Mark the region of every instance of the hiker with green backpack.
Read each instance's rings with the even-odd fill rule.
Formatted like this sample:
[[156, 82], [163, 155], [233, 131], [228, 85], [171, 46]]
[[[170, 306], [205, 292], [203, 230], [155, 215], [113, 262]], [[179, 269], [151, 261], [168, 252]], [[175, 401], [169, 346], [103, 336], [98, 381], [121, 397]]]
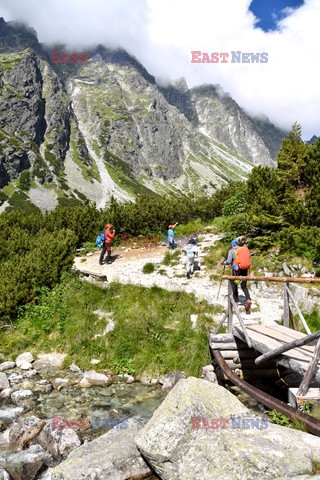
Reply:
[[[228, 257], [224, 263], [226, 265], [232, 265], [232, 276], [247, 276], [250, 269], [251, 260], [250, 257], [250, 252], [246, 244], [247, 242], [246, 237], [242, 236], [231, 241], [231, 248], [228, 253]], [[240, 285], [246, 298], [245, 309], [247, 313], [250, 313], [251, 305], [252, 304], [250, 295], [247, 286], [247, 282], [243, 280]], [[237, 303], [241, 303], [239, 299], [238, 292], [238, 286], [235, 281], [231, 281], [231, 286], [232, 288], [234, 301]]]

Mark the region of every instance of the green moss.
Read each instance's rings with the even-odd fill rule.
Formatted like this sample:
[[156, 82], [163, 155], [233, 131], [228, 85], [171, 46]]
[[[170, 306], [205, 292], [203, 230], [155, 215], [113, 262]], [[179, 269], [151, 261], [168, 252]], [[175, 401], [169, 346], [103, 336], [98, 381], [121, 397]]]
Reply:
[[2, 191], [0, 191], [0, 205], [2, 205], [8, 198], [8, 196]]
[[28, 52], [25, 49], [23, 52], [6, 54], [0, 54], [0, 69], [4, 71], [10, 71], [17, 65], [18, 65]]
[[25, 170], [20, 174], [18, 182], [18, 186], [21, 190], [25, 191], [29, 190], [30, 186], [31, 180], [30, 170]]
[[155, 198], [160, 198], [160, 196], [143, 185], [142, 185], [136, 180], [130, 178], [123, 173], [121, 169], [112, 166], [107, 164], [106, 166], [109, 174], [113, 181], [123, 189], [133, 196], [147, 195], [147, 196]]
[[14, 194], [15, 190], [15, 185], [14, 187], [13, 183], [9, 183], [11, 184], [6, 185], [2, 190], [4, 194], [8, 197], [10, 197]]

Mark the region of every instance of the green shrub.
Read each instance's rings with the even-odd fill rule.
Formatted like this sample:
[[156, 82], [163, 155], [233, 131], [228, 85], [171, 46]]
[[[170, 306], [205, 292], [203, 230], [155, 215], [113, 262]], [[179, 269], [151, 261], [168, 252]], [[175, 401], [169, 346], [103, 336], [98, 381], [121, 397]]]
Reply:
[[145, 274], [150, 274], [154, 272], [155, 270], [155, 266], [154, 264], [149, 262], [150, 263], [146, 263], [143, 267], [142, 272]]

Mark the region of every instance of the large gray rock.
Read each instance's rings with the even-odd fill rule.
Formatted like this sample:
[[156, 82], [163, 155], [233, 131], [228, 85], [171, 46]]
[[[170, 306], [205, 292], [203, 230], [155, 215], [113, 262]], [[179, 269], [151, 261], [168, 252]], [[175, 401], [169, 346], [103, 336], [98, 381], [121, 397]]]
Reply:
[[0, 372], [14, 368], [15, 368], [16, 365], [15, 362], [6, 361], [0, 364]]
[[7, 387], [9, 388], [6, 388], [0, 392], [0, 398], [5, 399], [10, 398], [13, 391], [14, 391], [11, 387]]
[[[136, 440], [139, 450], [163, 480], [224, 480], [228, 479], [263, 480], [275, 479], [282, 476], [290, 478], [300, 474], [312, 473], [312, 459], [320, 461], [320, 439], [306, 433], [272, 424], [260, 423], [261, 429], [248, 428], [253, 415], [239, 400], [224, 388], [206, 381], [190, 377], [185, 380], [181, 380], [168, 395], [148, 423], [139, 433]], [[226, 419], [225, 428], [221, 422], [218, 429], [208, 428], [196, 429], [194, 417], [210, 420], [215, 419]], [[242, 428], [238, 429], [230, 417], [241, 417]]]
[[175, 371], [165, 376], [162, 380], [162, 390], [165, 392], [169, 392], [183, 377], [185, 380], [186, 376], [185, 373], [181, 371]]
[[10, 387], [10, 386], [9, 382], [5, 373], [0, 372], [0, 391], [4, 390]]
[[54, 426], [51, 419], [43, 429], [37, 438], [38, 443], [46, 450], [55, 458], [59, 458], [64, 456], [74, 449], [80, 446], [81, 443], [77, 434], [74, 430], [70, 429], [53, 428]]
[[4, 425], [8, 425], [15, 421], [23, 412], [25, 410], [21, 407], [15, 407], [13, 408], [1, 409], [0, 412], [0, 423], [3, 423]]
[[52, 480], [91, 480], [95, 479], [108, 480], [121, 480], [145, 478], [150, 472], [149, 468], [141, 457], [135, 445], [134, 440], [139, 430], [145, 423], [140, 420], [134, 419], [129, 419], [127, 424], [122, 425], [129, 427], [125, 429], [121, 428], [121, 424], [89, 443], [82, 446], [70, 454], [67, 460], [63, 462], [52, 470]]
[[11, 395], [11, 399], [14, 404], [19, 405], [24, 405], [26, 401], [32, 399], [33, 395], [32, 391], [31, 390], [27, 390], [23, 389], [22, 390], [18, 390], [13, 392]]
[[99, 373], [95, 371], [86, 371], [83, 378], [80, 382], [78, 386], [87, 388], [93, 386], [107, 386], [111, 384], [112, 380], [107, 376], [103, 374]]
[[0, 466], [0, 480], [10, 480], [9, 474], [2, 468]]
[[39, 445], [32, 445], [29, 449], [21, 452], [12, 454], [7, 457], [5, 464], [5, 468], [10, 475], [14, 480], [33, 480], [36, 478], [37, 474], [42, 468], [45, 465], [50, 463], [51, 459], [50, 455], [45, 452]]
[[31, 416], [13, 426], [9, 433], [9, 437], [10, 445], [13, 450], [18, 451], [22, 450], [31, 443], [40, 432], [46, 424], [44, 421], [35, 416]]
[[31, 363], [35, 360], [30, 352], [26, 352], [21, 354], [16, 358], [16, 363], [17, 367], [22, 368], [23, 368], [24, 365], [29, 364], [30, 364], [31, 367]]

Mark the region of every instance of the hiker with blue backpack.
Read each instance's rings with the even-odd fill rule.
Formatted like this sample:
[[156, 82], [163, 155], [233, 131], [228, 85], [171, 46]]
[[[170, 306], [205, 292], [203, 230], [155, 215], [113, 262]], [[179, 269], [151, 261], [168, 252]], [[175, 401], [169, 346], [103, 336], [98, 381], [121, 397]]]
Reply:
[[[99, 260], [99, 264], [101, 265], [105, 263], [111, 264], [111, 243], [115, 236], [115, 229], [111, 234], [111, 230], [113, 226], [112, 224], [107, 224], [105, 228], [105, 231], [100, 233], [100, 238], [102, 242], [102, 249]], [[106, 250], [107, 252], [107, 257], [104, 263], [104, 257]], [[102, 238], [103, 235], [103, 240]]]
[[[230, 242], [231, 247], [228, 253], [228, 256], [224, 263], [226, 265], [232, 265], [232, 276], [247, 276], [250, 269], [251, 260], [250, 259], [250, 253], [248, 248], [246, 245], [246, 237], [242, 236], [235, 239]], [[240, 285], [242, 289], [246, 299], [245, 307], [246, 313], [250, 313], [252, 301], [247, 286], [247, 282], [243, 280]], [[235, 281], [231, 281], [231, 285], [233, 294], [234, 301], [237, 303], [241, 303], [239, 299], [238, 292], [238, 286]]]

